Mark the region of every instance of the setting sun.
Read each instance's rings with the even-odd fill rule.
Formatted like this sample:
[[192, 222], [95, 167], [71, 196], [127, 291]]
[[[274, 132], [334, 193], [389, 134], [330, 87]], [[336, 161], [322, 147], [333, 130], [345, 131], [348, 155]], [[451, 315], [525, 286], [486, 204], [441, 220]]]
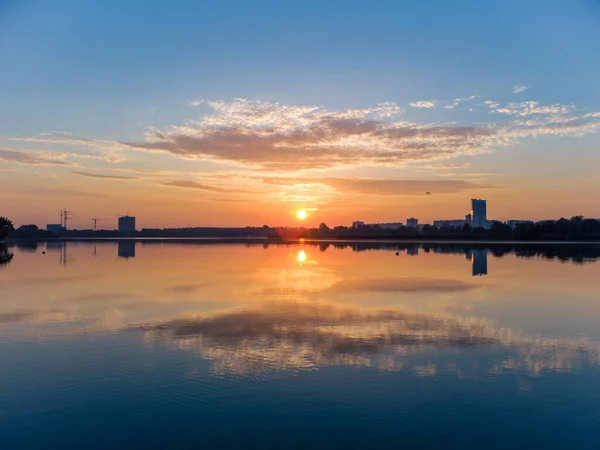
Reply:
[[306, 219], [307, 215], [307, 214], [306, 210], [298, 210], [296, 214], [296, 217], [301, 220], [302, 220]]

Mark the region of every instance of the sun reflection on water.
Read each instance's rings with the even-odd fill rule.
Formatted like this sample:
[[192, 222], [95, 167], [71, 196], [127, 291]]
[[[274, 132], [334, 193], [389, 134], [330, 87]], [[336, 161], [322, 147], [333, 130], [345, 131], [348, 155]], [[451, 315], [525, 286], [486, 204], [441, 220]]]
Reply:
[[306, 261], [307, 257], [307, 256], [304, 250], [300, 250], [297, 255], [297, 259], [300, 263], [304, 263]]

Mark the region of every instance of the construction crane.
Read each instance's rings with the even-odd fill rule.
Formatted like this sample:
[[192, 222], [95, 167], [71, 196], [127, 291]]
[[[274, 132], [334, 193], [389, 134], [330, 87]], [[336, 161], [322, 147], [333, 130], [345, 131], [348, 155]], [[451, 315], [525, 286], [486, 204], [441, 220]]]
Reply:
[[71, 219], [74, 213], [71, 211], [69, 211], [65, 208], [64, 207], [61, 211], [61, 226], [63, 226], [65, 230], [66, 228], [67, 230], [67, 222], [70, 217]]
[[102, 218], [94, 217], [93, 216], [92, 221], [94, 225], [94, 231], [98, 230], [97, 229], [97, 223], [98, 221], [109, 220], [106, 218]]

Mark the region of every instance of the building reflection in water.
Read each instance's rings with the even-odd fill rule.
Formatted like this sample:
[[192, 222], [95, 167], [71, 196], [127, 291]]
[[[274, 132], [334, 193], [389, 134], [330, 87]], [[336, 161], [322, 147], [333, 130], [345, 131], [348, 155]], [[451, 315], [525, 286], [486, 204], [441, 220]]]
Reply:
[[127, 259], [130, 258], [135, 258], [135, 241], [131, 240], [122, 240], [118, 242], [118, 257]]
[[475, 249], [471, 250], [467, 256], [467, 259], [470, 259], [473, 269], [473, 276], [487, 275], [487, 258], [488, 252], [487, 247], [483, 249]]

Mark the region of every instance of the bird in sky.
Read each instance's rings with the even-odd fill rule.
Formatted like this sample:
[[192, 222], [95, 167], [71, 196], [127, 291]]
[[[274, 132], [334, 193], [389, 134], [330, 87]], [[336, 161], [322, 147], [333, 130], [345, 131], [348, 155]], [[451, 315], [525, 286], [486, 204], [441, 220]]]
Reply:
[[431, 193], [430, 192], [426, 192], [426, 195], [431, 195]]

